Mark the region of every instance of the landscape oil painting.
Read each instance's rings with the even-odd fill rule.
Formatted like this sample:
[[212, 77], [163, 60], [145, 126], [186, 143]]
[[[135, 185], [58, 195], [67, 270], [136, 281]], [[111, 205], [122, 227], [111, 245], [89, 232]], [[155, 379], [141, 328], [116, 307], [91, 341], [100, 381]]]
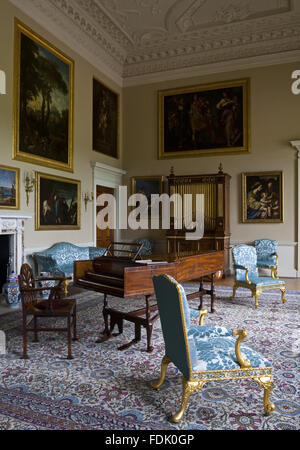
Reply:
[[0, 166], [0, 209], [19, 209], [19, 174], [20, 170], [18, 168], [14, 168], [6, 166]]
[[81, 185], [80, 181], [66, 178], [58, 177], [37, 172], [36, 175], [36, 230], [55, 230], [80, 229], [80, 213]]
[[22, 24], [16, 20], [15, 25], [15, 50], [14, 135], [14, 143], [13, 158], [19, 160], [67, 171], [73, 171], [73, 80], [74, 62]]
[[250, 152], [249, 133], [249, 79], [244, 79], [197, 86], [159, 91], [158, 96], [159, 113], [158, 118], [158, 132], [159, 140], [158, 159], [191, 157], [200, 156], [212, 156], [220, 154], [246, 153]]

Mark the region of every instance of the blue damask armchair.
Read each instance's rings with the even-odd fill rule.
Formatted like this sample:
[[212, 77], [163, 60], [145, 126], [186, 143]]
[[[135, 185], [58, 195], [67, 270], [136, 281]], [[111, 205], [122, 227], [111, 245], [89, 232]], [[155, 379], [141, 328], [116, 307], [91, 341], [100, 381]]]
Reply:
[[272, 278], [278, 279], [278, 260], [277, 245], [277, 241], [269, 239], [259, 239], [254, 242], [257, 254], [257, 267], [265, 269], [266, 268], [271, 270], [271, 274]]
[[264, 289], [279, 289], [281, 292], [282, 303], [286, 303], [285, 294], [286, 289], [284, 281], [270, 277], [259, 276], [257, 262], [257, 257], [256, 248], [252, 246], [241, 244], [232, 248], [232, 261], [235, 274], [235, 281], [234, 283], [232, 299], [235, 297], [236, 291], [239, 287], [242, 287], [250, 290], [255, 299], [255, 307], [258, 308], [258, 298]]
[[182, 383], [183, 389], [181, 406], [172, 418], [173, 422], [179, 422], [183, 416], [191, 393], [200, 390], [208, 381], [226, 381], [232, 379], [253, 379], [264, 388], [264, 407], [267, 414], [271, 413], [275, 407], [269, 400], [273, 386], [272, 371], [271, 363], [257, 352], [246, 346], [241, 346], [241, 341], [248, 335], [245, 330], [234, 330], [219, 326], [204, 326], [203, 322], [207, 311], [200, 311], [200, 325], [192, 325], [191, 316], [199, 315], [199, 311], [190, 310], [183, 287], [168, 275], [161, 275], [153, 278], [154, 285], [165, 345], [165, 355], [162, 360], [161, 367], [161, 375], [159, 380], [151, 385], [157, 390], [163, 385], [168, 365], [172, 362], [182, 373]]
[[136, 240], [136, 243], [140, 245], [141, 244], [143, 244], [143, 246], [141, 250], [140, 255], [149, 255], [153, 253], [153, 249], [154, 243], [152, 239], [148, 238], [140, 238]]

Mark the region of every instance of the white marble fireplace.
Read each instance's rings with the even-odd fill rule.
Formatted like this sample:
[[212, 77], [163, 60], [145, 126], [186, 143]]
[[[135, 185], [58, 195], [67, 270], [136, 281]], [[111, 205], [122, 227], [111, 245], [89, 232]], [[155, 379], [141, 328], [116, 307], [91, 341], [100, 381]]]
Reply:
[[21, 266], [24, 261], [24, 221], [33, 217], [29, 215], [2, 213], [0, 211], [0, 235], [5, 235], [9, 236], [9, 255], [11, 262], [11, 269], [17, 274], [19, 273]]

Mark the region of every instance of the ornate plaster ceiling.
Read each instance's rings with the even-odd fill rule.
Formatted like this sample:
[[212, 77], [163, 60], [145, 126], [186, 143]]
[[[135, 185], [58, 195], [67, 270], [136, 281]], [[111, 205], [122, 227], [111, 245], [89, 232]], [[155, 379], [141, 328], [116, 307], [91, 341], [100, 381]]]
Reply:
[[9, 0], [75, 49], [83, 56], [122, 84], [127, 85], [165, 78], [173, 78], [182, 74], [206, 73], [210, 71], [231, 70], [249, 65], [259, 65], [300, 60], [300, 0]]

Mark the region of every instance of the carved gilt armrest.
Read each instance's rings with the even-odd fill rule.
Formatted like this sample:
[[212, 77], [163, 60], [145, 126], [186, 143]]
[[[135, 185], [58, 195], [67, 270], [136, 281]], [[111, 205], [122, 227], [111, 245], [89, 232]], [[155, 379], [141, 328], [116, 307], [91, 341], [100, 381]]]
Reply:
[[241, 343], [244, 338], [247, 337], [247, 333], [248, 334], [246, 330], [232, 330], [233, 332], [233, 336], [238, 336], [235, 346], [235, 351], [238, 362], [241, 368], [247, 368], [251, 367], [250, 361], [249, 360], [244, 358], [241, 353], [240, 348]]
[[250, 282], [248, 275], [249, 271], [249, 268], [241, 265], [234, 265], [234, 269], [236, 269], [245, 270], [246, 274], [245, 272], [245, 276], [247, 284], [251, 284], [251, 280]]

